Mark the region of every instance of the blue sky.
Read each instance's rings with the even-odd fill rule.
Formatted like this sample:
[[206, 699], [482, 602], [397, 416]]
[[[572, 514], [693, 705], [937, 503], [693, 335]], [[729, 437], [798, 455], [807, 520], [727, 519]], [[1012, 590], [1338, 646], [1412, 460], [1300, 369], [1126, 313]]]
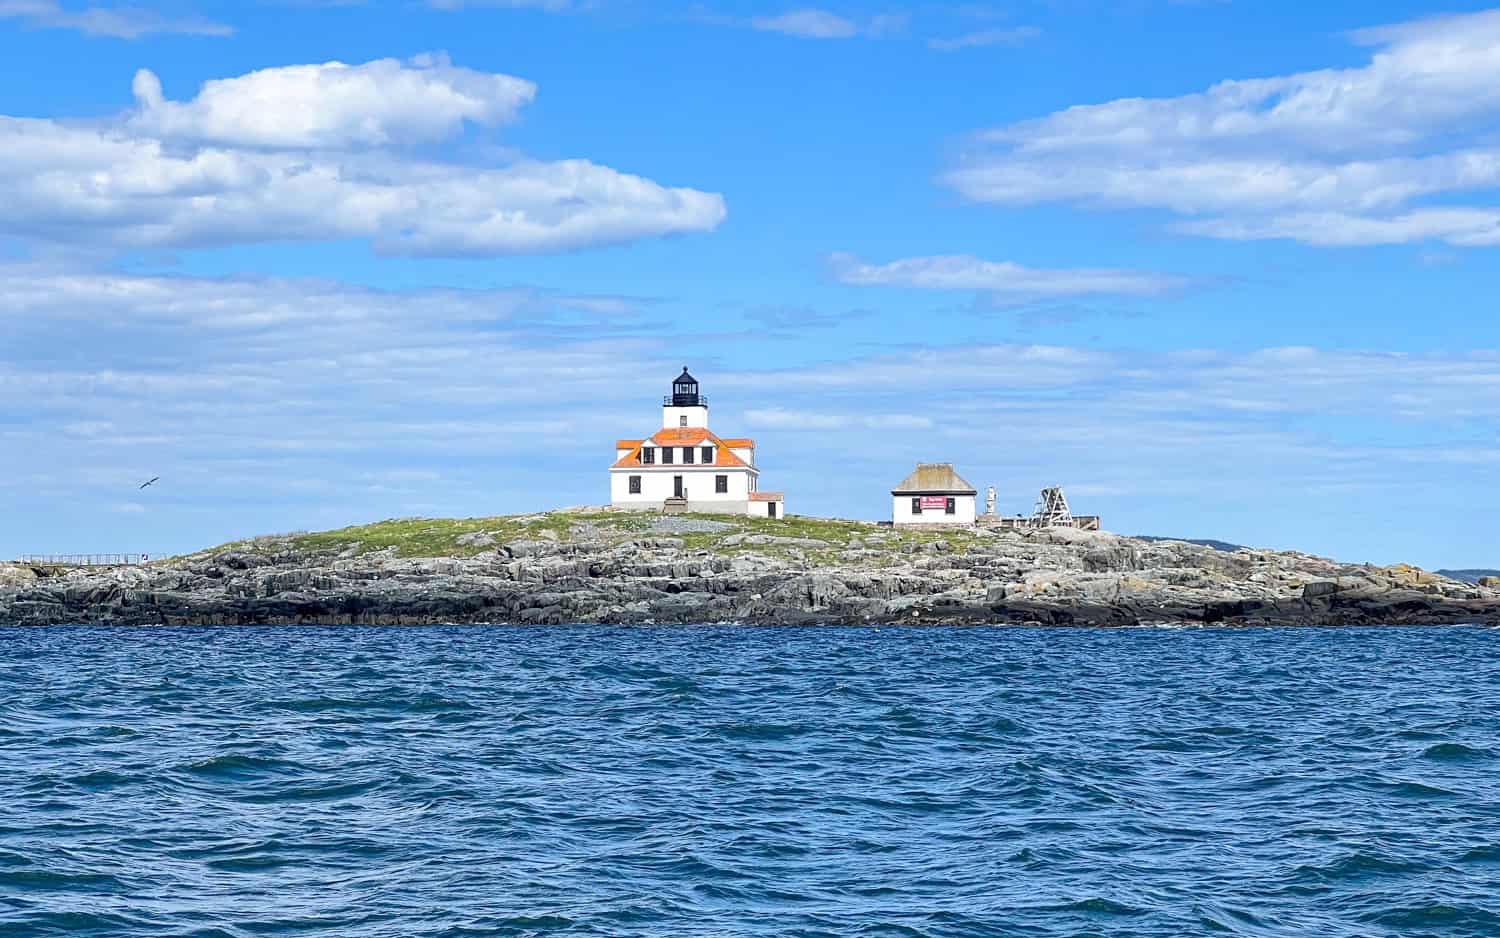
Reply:
[[1119, 532], [1203, 536], [1378, 562], [1496, 566], [1500, 341], [1500, 12], [1474, 3], [1328, 2], [709, 3], [569, 2], [172, 3], [150, 6], [0, 0], [0, 306], [0, 552], [181, 551], [256, 533], [321, 528], [396, 516], [489, 514], [605, 501], [612, 440], [652, 430], [660, 394], [683, 363], [702, 380], [720, 433], [757, 437], [764, 487], [785, 490], [791, 511], [878, 519], [888, 512], [888, 490], [919, 460], [952, 460], [976, 486], [996, 485], [1003, 512], [1026, 512], [1041, 485], [1063, 483], [1075, 504]]

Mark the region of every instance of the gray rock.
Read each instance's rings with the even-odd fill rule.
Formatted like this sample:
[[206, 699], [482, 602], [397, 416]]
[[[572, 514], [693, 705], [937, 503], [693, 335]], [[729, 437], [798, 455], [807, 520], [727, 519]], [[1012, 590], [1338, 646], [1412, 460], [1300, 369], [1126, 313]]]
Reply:
[[17, 564], [0, 563], [0, 587], [26, 587], [35, 584], [38, 578], [36, 572], [29, 567]]
[[736, 534], [725, 538], [720, 542], [724, 546], [780, 546], [822, 549], [830, 547], [829, 543], [823, 540], [758, 534]]
[[735, 529], [735, 525], [706, 519], [667, 515], [659, 518], [647, 529], [650, 533], [676, 535], [698, 533], [717, 533]]
[[[0, 563], [0, 624], [103, 622], [131, 624], [371, 623], [682, 623], [730, 621], [767, 624], [872, 623], [960, 624], [1002, 622], [1048, 625], [1097, 625], [1161, 622], [1248, 624], [1331, 624], [1470, 622], [1500, 624], [1500, 597], [1495, 590], [1452, 581], [1414, 568], [1353, 566], [1293, 552], [1242, 551], [1230, 554], [1179, 542], [1143, 542], [1098, 532], [1000, 532], [955, 530], [929, 542], [850, 524], [850, 549], [833, 552], [825, 540], [732, 533], [720, 545], [777, 548], [763, 551], [685, 550], [683, 535], [736, 527], [726, 522], [675, 516], [640, 525], [564, 524], [565, 536], [522, 538], [472, 557], [397, 558], [393, 551], [300, 551], [284, 536], [142, 567], [64, 572]], [[492, 547], [478, 531], [463, 547]], [[900, 551], [867, 548], [899, 544]]]
[[540, 556], [556, 551], [557, 546], [554, 542], [531, 539], [519, 539], [505, 544], [504, 549], [508, 556], [515, 558], [520, 558]]
[[1141, 553], [1129, 544], [1121, 542], [1112, 545], [1095, 547], [1086, 551], [1082, 556], [1084, 569], [1090, 572], [1131, 572], [1143, 569]]
[[1338, 583], [1331, 581], [1315, 581], [1306, 584], [1303, 589], [1303, 599], [1312, 600], [1331, 596], [1337, 593], [1339, 589]]

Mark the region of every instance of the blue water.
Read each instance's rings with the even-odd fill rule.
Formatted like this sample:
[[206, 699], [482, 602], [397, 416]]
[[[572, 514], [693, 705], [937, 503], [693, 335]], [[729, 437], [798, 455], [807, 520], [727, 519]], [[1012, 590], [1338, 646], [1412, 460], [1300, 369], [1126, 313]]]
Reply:
[[821, 935], [1397, 936], [1500, 935], [1500, 631], [1476, 629], [1304, 630], [1166, 630], [610, 628], [307, 629], [0, 629], [0, 935], [138, 936]]

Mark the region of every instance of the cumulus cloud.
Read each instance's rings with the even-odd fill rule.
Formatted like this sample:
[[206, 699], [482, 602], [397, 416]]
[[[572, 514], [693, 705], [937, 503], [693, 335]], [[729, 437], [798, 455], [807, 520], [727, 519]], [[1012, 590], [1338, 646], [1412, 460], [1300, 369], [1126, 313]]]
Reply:
[[[1459, 245], [1492, 245], [1496, 212], [1448, 203], [1466, 195], [1487, 198], [1500, 184], [1500, 150], [1486, 133], [1500, 113], [1500, 9], [1476, 14], [1436, 18], [1356, 33], [1355, 40], [1377, 48], [1369, 63], [1359, 68], [1329, 69], [1261, 79], [1223, 81], [1200, 93], [1160, 99], [1132, 98], [1070, 109], [977, 134], [944, 181], [972, 200], [1010, 206], [1062, 200], [1094, 208], [1156, 208], [1185, 217], [1181, 231], [1227, 238], [1292, 238], [1316, 244], [1371, 244], [1436, 239]], [[1420, 204], [1441, 197], [1444, 206]]]
[[14, 19], [36, 28], [55, 28], [76, 30], [89, 35], [128, 39], [135, 39], [148, 34], [178, 34], [216, 36], [233, 35], [232, 27], [197, 17], [169, 17], [148, 9], [128, 6], [86, 6], [78, 8], [66, 8], [57, 0], [0, 0], [0, 19]]
[[155, 75], [143, 70], [133, 83], [138, 107], [117, 119], [88, 125], [43, 119], [0, 117], [0, 231], [20, 237], [121, 247], [187, 247], [284, 240], [366, 239], [382, 253], [481, 256], [559, 251], [670, 234], [711, 230], [725, 218], [724, 200], [717, 194], [664, 185], [582, 159], [542, 162], [520, 158], [500, 165], [474, 166], [414, 156], [404, 145], [434, 143], [459, 134], [466, 122], [492, 126], [510, 121], [536, 90], [529, 81], [453, 67], [441, 58], [421, 58], [402, 63], [387, 59], [354, 67], [337, 63], [266, 70], [209, 84], [190, 102], [166, 101]]
[[1013, 299], [1108, 295], [1146, 296], [1163, 294], [1183, 288], [1188, 283], [1183, 277], [1112, 269], [1036, 269], [1009, 262], [994, 262], [967, 255], [904, 258], [884, 264], [869, 264], [854, 255], [842, 252], [829, 255], [828, 262], [833, 276], [841, 283], [862, 286], [883, 286], [922, 289], [975, 291]]
[[433, 142], [456, 136], [466, 121], [490, 127], [511, 122], [536, 93], [535, 83], [518, 78], [454, 67], [445, 58], [425, 56], [405, 62], [387, 58], [353, 66], [339, 62], [265, 69], [235, 78], [207, 81], [191, 102], [164, 101], [159, 78], [147, 69], [137, 73], [132, 88], [139, 109], [125, 121], [130, 132], [166, 140], [244, 147], [291, 148], [335, 148]]

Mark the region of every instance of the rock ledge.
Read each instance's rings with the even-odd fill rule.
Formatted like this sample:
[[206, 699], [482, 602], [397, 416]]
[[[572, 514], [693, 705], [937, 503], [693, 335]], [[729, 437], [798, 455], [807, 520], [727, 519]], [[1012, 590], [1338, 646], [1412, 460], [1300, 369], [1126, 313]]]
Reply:
[[793, 517], [783, 520], [672, 517], [574, 509], [514, 518], [447, 520], [408, 519], [319, 534], [260, 538], [140, 567], [65, 571], [0, 563], [0, 624], [107, 623], [132, 625], [346, 623], [383, 624], [488, 623], [1013, 624], [1114, 626], [1148, 624], [1276, 625], [1500, 624], [1500, 589], [1447, 579], [1410, 566], [1351, 565], [1293, 552], [1246, 550], [1229, 553], [1179, 541], [1145, 541], [1098, 532], [899, 531], [868, 524]]

